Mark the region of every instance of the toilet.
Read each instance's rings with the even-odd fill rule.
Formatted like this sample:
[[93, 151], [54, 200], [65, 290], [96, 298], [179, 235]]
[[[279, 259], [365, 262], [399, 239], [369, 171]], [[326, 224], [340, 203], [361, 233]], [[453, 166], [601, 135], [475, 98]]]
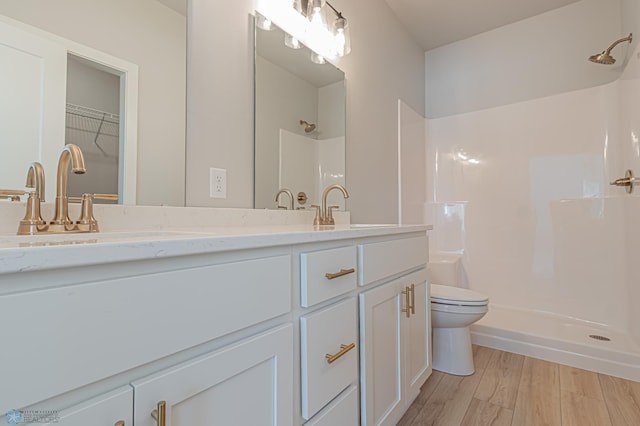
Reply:
[[464, 376], [474, 374], [473, 358], [469, 330], [469, 326], [482, 318], [488, 311], [488, 297], [480, 293], [468, 289], [460, 288], [462, 281], [462, 268], [460, 256], [454, 255], [433, 256], [429, 263], [431, 318], [432, 325], [433, 369], [446, 373]]

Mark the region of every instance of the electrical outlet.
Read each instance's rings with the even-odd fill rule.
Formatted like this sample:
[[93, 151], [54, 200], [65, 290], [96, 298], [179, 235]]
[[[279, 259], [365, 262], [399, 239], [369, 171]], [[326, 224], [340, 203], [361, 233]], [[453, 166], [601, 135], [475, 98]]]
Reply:
[[227, 195], [227, 173], [226, 169], [210, 168], [210, 198], [220, 198], [225, 199]]

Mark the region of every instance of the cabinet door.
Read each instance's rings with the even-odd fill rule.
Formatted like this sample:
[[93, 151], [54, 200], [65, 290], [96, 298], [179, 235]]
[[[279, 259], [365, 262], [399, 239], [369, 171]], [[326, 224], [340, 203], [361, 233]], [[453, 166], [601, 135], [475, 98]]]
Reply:
[[[45, 423], [45, 425], [76, 426], [85, 426], [89, 425], [96, 426], [133, 426], [133, 389], [129, 386], [125, 386], [60, 412], [57, 419], [51, 419], [52, 423]], [[24, 421], [29, 421], [25, 417]]]
[[404, 361], [405, 373], [404, 371], [405, 385], [405, 405], [410, 405], [420, 392], [420, 388], [428, 376], [429, 359], [428, 342], [428, 326], [429, 316], [427, 298], [427, 284], [423, 276], [417, 274], [413, 274], [403, 281], [402, 288], [409, 287], [413, 284], [413, 291], [411, 295], [413, 308], [411, 312], [411, 316], [403, 321], [405, 333], [403, 337]]
[[277, 328], [205, 355], [137, 382], [133, 383], [135, 395], [134, 417], [136, 426], [155, 426], [156, 422], [151, 415], [159, 401], [166, 401], [166, 426], [195, 426], [232, 425], [236, 426], [275, 425], [291, 425], [293, 421], [293, 328], [291, 323]]
[[404, 306], [404, 300], [402, 300], [398, 281], [394, 281], [358, 295], [360, 304], [361, 378], [361, 425], [382, 425], [393, 424], [399, 417], [404, 409], [402, 402], [401, 325], [400, 321], [404, 313], [400, 311]]

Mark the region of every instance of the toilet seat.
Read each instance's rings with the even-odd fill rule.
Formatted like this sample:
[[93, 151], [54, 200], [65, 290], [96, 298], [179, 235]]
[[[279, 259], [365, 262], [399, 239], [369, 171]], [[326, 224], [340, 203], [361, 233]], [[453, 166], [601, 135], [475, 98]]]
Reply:
[[488, 305], [489, 301], [487, 296], [472, 290], [436, 284], [431, 284], [430, 288], [431, 292], [431, 296], [430, 299], [432, 303], [440, 305], [479, 307], [486, 306]]

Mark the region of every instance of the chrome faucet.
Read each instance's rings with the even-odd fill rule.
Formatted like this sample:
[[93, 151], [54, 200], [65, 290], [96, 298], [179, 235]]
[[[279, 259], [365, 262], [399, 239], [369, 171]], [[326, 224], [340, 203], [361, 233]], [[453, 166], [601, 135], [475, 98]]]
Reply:
[[278, 209], [286, 209], [286, 207], [284, 206], [280, 206], [279, 203], [279, 199], [280, 195], [284, 193], [288, 195], [289, 197], [290, 204], [289, 208], [290, 210], [294, 210], [294, 198], [293, 194], [289, 189], [285, 188], [284, 188], [280, 190], [276, 193], [275, 200]]
[[322, 206], [312, 205], [317, 209], [316, 216], [314, 220], [314, 225], [335, 225], [335, 221], [332, 213], [333, 209], [340, 207], [338, 206], [327, 206], [327, 199], [328, 195], [332, 190], [337, 189], [341, 191], [345, 199], [349, 198], [349, 194], [345, 187], [339, 184], [334, 184], [329, 186], [324, 190], [322, 198]]
[[71, 222], [68, 216], [68, 198], [67, 194], [68, 188], [68, 179], [69, 165], [71, 164], [73, 173], [82, 174], [86, 172], [83, 155], [79, 147], [73, 144], [67, 144], [63, 149], [59, 159], [57, 171], [57, 188], [55, 204], [55, 214], [53, 219], [49, 224], [60, 226], [68, 226]]

